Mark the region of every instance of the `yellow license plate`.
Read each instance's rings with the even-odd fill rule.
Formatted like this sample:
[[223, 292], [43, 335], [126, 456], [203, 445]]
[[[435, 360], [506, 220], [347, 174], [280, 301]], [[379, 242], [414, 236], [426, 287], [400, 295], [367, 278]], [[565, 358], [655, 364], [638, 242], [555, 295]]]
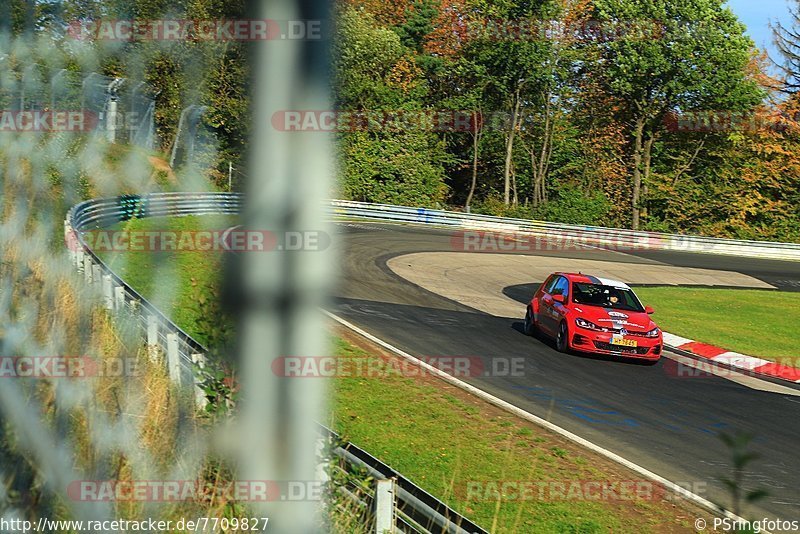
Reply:
[[610, 344], [615, 345], [630, 347], [637, 347], [638, 345], [636, 340], [625, 339], [621, 337], [616, 337], [616, 336], [612, 338]]

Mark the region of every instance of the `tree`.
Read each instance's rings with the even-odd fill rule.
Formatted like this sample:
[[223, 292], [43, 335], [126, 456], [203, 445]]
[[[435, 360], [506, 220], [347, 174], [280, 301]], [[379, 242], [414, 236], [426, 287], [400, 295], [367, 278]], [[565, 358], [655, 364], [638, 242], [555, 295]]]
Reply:
[[[447, 192], [444, 168], [451, 159], [439, 134], [426, 128], [424, 124], [394, 127], [388, 124], [364, 131], [340, 132], [338, 136], [341, 165], [341, 183], [344, 193], [350, 198], [373, 202], [434, 206], [443, 201]], [[334, 74], [337, 109], [373, 113], [402, 113], [423, 117], [431, 111], [424, 104], [428, 88], [411, 50], [404, 46], [396, 32], [381, 26], [368, 12], [347, 5], [340, 11], [339, 29], [334, 46]]]
[[800, 90], [800, 0], [795, 0], [795, 8], [790, 8], [791, 18], [791, 22], [787, 26], [779, 22], [773, 26], [773, 31], [775, 35], [775, 42], [781, 56], [780, 60], [776, 62], [783, 71], [785, 75], [785, 79], [782, 85], [783, 89], [788, 92], [794, 93]]
[[443, 101], [444, 107], [459, 115], [470, 114], [469, 133], [471, 140], [472, 161], [471, 166], [471, 179], [464, 206], [469, 211], [477, 188], [480, 147], [488, 117], [484, 117], [484, 101], [493, 81], [487, 69], [482, 65], [473, 61], [467, 57], [460, 56], [456, 58], [445, 61], [443, 69], [448, 80], [447, 87], [448, 98]]
[[681, 2], [670, 0], [595, 0], [595, 18], [617, 30], [634, 27], [658, 28], [658, 35], [647, 32], [624, 35], [600, 44], [599, 61], [592, 67], [602, 76], [606, 92], [626, 102], [623, 115], [631, 140], [629, 167], [631, 178], [631, 210], [632, 228], [638, 229], [643, 205], [642, 190], [647, 187], [652, 167], [653, 144], [664, 132], [664, 117], [667, 112], [706, 111], [720, 110], [735, 111], [752, 110], [763, 98], [763, 92], [745, 74], [754, 44], [745, 34], [745, 28], [722, 0], [688, 0]]

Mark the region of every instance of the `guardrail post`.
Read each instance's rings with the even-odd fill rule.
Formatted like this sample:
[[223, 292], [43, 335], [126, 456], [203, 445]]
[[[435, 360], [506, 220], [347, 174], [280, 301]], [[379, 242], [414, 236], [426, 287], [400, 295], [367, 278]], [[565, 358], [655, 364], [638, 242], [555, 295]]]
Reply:
[[[195, 389], [195, 402], [197, 407], [201, 410], [205, 408], [207, 401], [204, 390], [200, 387], [201, 381], [198, 375], [198, 369], [193, 370]], [[193, 362], [197, 368], [202, 369], [205, 367], [205, 356], [199, 353], [195, 353], [191, 356]]]
[[92, 268], [93, 263], [90, 256], [84, 254], [83, 263], [83, 269], [85, 281], [87, 284], [91, 284], [92, 282], [93, 269]]
[[129, 309], [131, 314], [135, 316], [138, 314], [140, 307], [140, 301], [136, 299], [132, 299], [129, 303]]
[[111, 275], [106, 274], [102, 276], [102, 288], [106, 309], [113, 312], [114, 306], [113, 286], [112, 284]]
[[151, 361], [155, 361], [158, 347], [158, 326], [157, 317], [154, 315], [147, 315], [147, 347], [149, 356]]
[[115, 284], [113, 289], [114, 297], [114, 308], [118, 313], [124, 311], [125, 301], [125, 296], [124, 287], [119, 285]]
[[167, 358], [169, 374], [170, 378], [177, 384], [180, 385], [181, 383], [179, 354], [178, 347], [178, 335], [171, 333], [167, 335]]
[[74, 257], [74, 262], [76, 267], [79, 274], [84, 272], [84, 252], [82, 248], [78, 248]]
[[102, 273], [100, 265], [92, 263], [92, 272], [91, 283], [102, 283]]
[[66, 245], [67, 245], [72, 263], [75, 264], [76, 259], [77, 249], [79, 246], [77, 239], [73, 232], [72, 228], [68, 220], [65, 218], [64, 225], [64, 236]]
[[378, 479], [376, 482], [376, 489], [374, 502], [375, 530], [376, 534], [394, 533], [395, 489], [395, 479]]

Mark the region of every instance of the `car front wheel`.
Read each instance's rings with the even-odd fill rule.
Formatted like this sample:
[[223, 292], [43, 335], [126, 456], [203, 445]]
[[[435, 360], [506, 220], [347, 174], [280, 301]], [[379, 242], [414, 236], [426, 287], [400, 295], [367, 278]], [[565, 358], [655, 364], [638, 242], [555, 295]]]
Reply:
[[567, 326], [565, 322], [560, 322], [559, 328], [556, 340], [556, 347], [559, 352], [566, 353], [568, 350], [568, 331]]

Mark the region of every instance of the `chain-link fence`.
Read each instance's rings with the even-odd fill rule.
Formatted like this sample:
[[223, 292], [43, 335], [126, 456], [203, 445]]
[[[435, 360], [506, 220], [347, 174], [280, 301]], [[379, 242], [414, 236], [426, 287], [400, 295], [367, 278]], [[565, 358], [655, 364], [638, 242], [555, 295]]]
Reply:
[[[281, 354], [318, 354], [325, 350], [324, 319], [319, 309], [333, 273], [328, 252], [309, 254], [281, 251], [240, 257], [226, 272], [227, 259], [216, 251], [199, 252], [193, 262], [207, 266], [202, 284], [185, 276], [187, 268], [174, 254], [153, 248], [136, 255], [116, 247], [99, 253], [115, 273], [123, 273], [164, 314], [180, 322], [190, 311], [198, 331], [211, 332], [224, 315], [233, 325], [234, 335], [216, 348], [204, 378], [207, 394], [221, 410], [204, 414], [197, 411], [194, 391], [174, 384], [163, 352], [150, 350], [137, 315], [108, 310], [107, 284], [94, 263], [78, 277], [64, 242], [63, 219], [70, 209], [85, 199], [157, 192], [165, 185], [155, 178], [162, 171], [172, 189], [212, 191], [212, 182], [200, 174], [175, 175], [169, 159], [179, 166], [215, 149], [215, 139], [198, 126], [203, 108], [188, 107], [174, 141], [156, 138], [158, 90], [132, 75], [103, 75], [163, 56], [133, 47], [108, 50], [94, 42], [69, 41], [39, 26], [18, 32], [13, 25], [0, 36], [0, 369], [6, 380], [0, 392], [0, 515], [32, 531], [137, 531], [132, 522], [156, 519], [163, 531], [266, 531], [311, 532], [325, 527], [320, 514], [317, 413], [323, 399], [316, 381], [280, 382], [267, 363]], [[322, 203], [331, 173], [327, 136], [278, 135], [257, 125], [248, 142], [253, 154], [242, 221], [235, 217], [126, 217], [107, 228], [111, 236], [126, 232], [164, 232], [190, 225], [189, 232], [219, 233], [241, 224], [277, 234], [294, 229], [325, 229]], [[254, 44], [251, 65], [256, 75], [256, 116], [270, 117], [271, 110], [293, 106], [318, 107], [327, 105], [325, 74], [300, 67], [301, 56], [318, 64], [326, 43], [264, 41]], [[253, 13], [262, 18], [283, 19], [302, 16], [294, 2], [271, 3], [268, 9], [253, 1]], [[216, 49], [209, 56], [184, 54], [181, 68], [211, 81]], [[164, 118], [193, 102], [180, 93], [164, 100]], [[324, 7], [306, 4], [303, 15], [325, 18]], [[225, 310], [218, 307], [221, 286], [233, 297]], [[226, 400], [234, 395], [238, 400], [235, 416]], [[86, 277], [100, 276], [101, 283], [85, 284]], [[127, 298], [123, 307], [137, 307], [136, 298]], [[219, 279], [221, 272], [232, 273], [227, 282]]]
[[[158, 143], [155, 132], [155, 99], [157, 92], [145, 82], [105, 76], [95, 72], [85, 73], [65, 68], [55, 69], [42, 64], [32, 64], [24, 67], [11, 65], [11, 69], [5, 74], [9, 77], [0, 94], [0, 102], [6, 112], [20, 112], [44, 114], [48, 111], [66, 113], [83, 113], [88, 121], [84, 131], [91, 131], [104, 136], [111, 142], [130, 143], [148, 150], [154, 149]], [[14, 56], [3, 55], [8, 65], [13, 62]], [[22, 113], [20, 121], [26, 121], [27, 114]], [[16, 129], [23, 129], [27, 127], [18, 125]]]

